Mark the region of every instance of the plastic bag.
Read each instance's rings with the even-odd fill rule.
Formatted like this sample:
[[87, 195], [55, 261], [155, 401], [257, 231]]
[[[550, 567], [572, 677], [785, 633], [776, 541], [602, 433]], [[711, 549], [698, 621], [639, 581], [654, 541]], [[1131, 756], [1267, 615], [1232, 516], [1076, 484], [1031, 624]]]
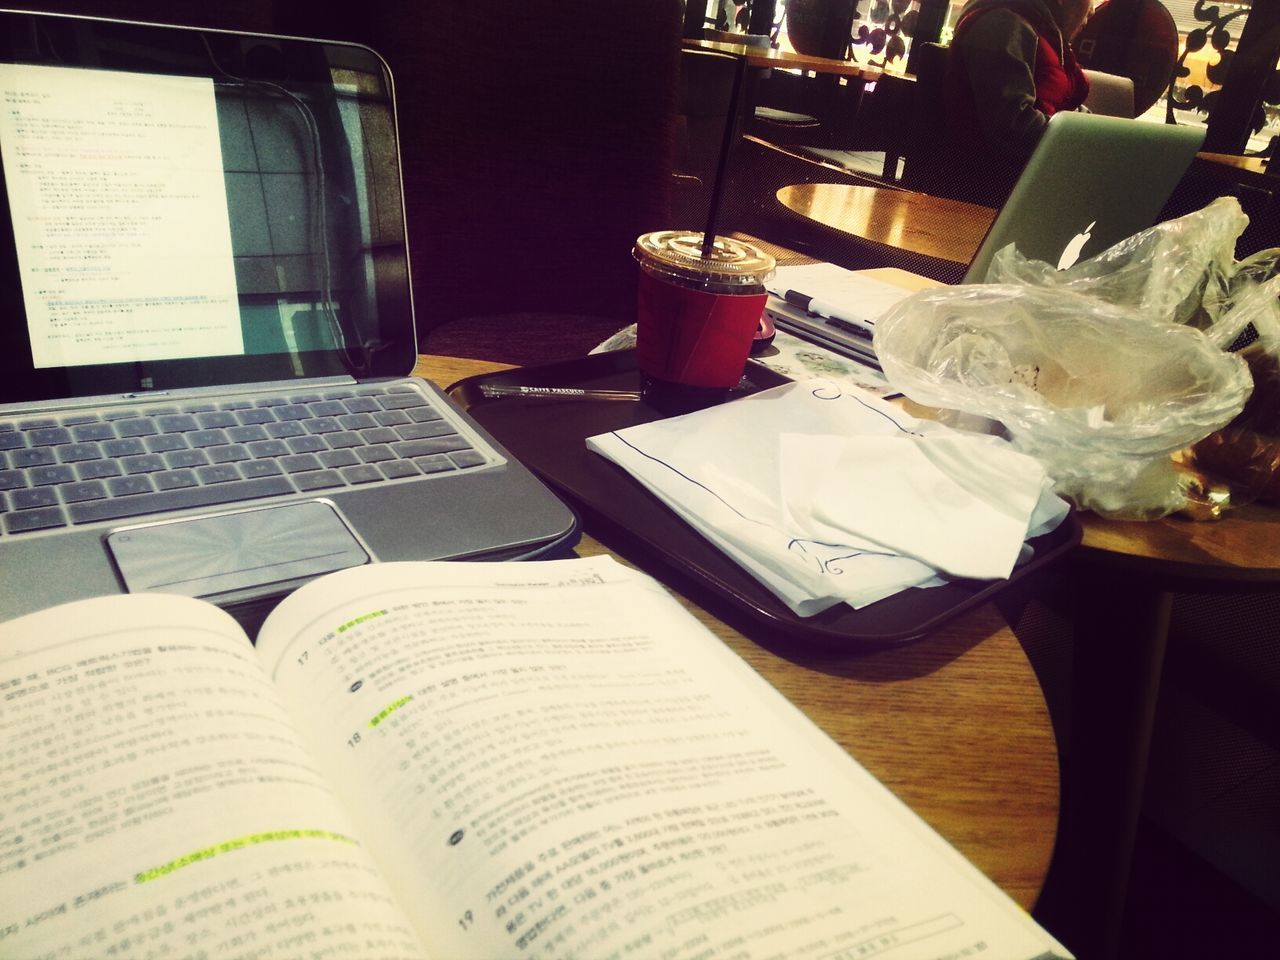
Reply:
[[1197, 469], [1229, 484], [1234, 504], [1257, 500], [1280, 504], [1280, 248], [1264, 250], [1239, 263], [1221, 308], [1225, 318], [1219, 338], [1250, 325], [1259, 337], [1238, 353], [1249, 366], [1255, 386], [1241, 413], [1223, 428], [1194, 445], [1191, 462]]
[[[1160, 425], [1151, 413], [1134, 409], [1125, 414], [1132, 426], [1145, 417], [1151, 430], [1169, 429], [1170, 444], [1180, 434], [1196, 445], [1190, 458], [1180, 453], [1182, 463], [1200, 472], [1196, 477], [1175, 469], [1167, 454], [1151, 453], [1136, 436], [1128, 437], [1110, 427], [1095, 438], [1100, 447], [1088, 453], [1103, 460], [1096, 482], [1063, 480], [1060, 489], [1078, 503], [1110, 516], [1153, 517], [1182, 508], [1201, 517], [1218, 515], [1224, 502], [1239, 504], [1258, 497], [1280, 500], [1280, 290], [1280, 249], [1266, 250], [1238, 263], [1233, 258], [1236, 242], [1248, 222], [1237, 201], [1226, 196], [1187, 216], [1161, 223], [1119, 243], [1095, 257], [1063, 270], [1021, 256], [1012, 245], [997, 253], [987, 275], [989, 284], [1011, 283], [1061, 294], [1076, 294], [1129, 313], [1131, 321], [1154, 325], [1183, 324], [1202, 331], [1209, 344], [1223, 351], [1235, 347], [1247, 330], [1260, 339], [1241, 354], [1261, 386], [1244, 406], [1249, 391], [1225, 394], [1218, 399], [1244, 409], [1222, 430], [1211, 425], [1223, 411], [1207, 401], [1190, 420], [1183, 416], [1192, 397], [1182, 396], [1176, 414]], [[1137, 351], [1134, 368], [1096, 373], [1111, 380], [1128, 375], [1153, 378], [1154, 396], [1166, 396], [1172, 381], [1157, 368], [1143, 363], [1160, 355]], [[1092, 469], [1083, 450], [1056, 458], [1078, 457], [1079, 470]], [[1065, 479], [1073, 467], [1065, 462], [1057, 468]], [[1229, 502], [1223, 495], [1221, 480], [1232, 486]], [[1127, 442], [1129, 465], [1120, 470]], [[1076, 337], [1075, 331], [1062, 329], [1064, 338]], [[1103, 488], [1114, 481], [1119, 484], [1105, 494]], [[1055, 459], [1050, 448], [1041, 459]]]
[[1206, 332], [1214, 342], [1228, 349], [1251, 326], [1258, 338], [1268, 344], [1267, 352], [1275, 356], [1280, 343], [1280, 248], [1271, 248], [1259, 252], [1235, 264], [1233, 271], [1223, 287], [1206, 291], [1204, 310]]
[[925, 290], [905, 299], [877, 323], [874, 345], [888, 379], [911, 398], [923, 404], [1001, 421], [1016, 448], [1041, 460], [1055, 481], [1055, 490], [1078, 505], [1110, 517], [1153, 518], [1179, 509], [1186, 501], [1170, 455], [1223, 426], [1239, 413], [1253, 385], [1242, 359], [1223, 351], [1199, 329], [1153, 320], [1130, 307], [1114, 305], [1059, 285], [986, 284]]

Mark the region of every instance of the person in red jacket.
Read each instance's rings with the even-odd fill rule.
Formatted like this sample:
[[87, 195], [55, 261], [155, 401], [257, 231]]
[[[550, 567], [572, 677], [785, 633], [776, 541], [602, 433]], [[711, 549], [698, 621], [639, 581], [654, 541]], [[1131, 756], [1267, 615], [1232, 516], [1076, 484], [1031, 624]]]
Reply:
[[1054, 112], [1081, 108], [1090, 88], [1070, 44], [1089, 14], [1090, 0], [970, 0], [960, 14], [950, 46], [946, 82], [946, 122], [952, 140], [965, 162], [984, 169], [989, 189], [979, 200], [1002, 202]]

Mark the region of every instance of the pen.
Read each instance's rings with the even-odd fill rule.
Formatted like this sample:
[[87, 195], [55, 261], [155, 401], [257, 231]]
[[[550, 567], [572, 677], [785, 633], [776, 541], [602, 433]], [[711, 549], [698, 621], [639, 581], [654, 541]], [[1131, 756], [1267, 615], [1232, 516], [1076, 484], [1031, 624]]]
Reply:
[[834, 322], [843, 329], [870, 338], [874, 327], [873, 322], [850, 316], [849, 311], [840, 309], [795, 290], [786, 290], [783, 297], [785, 301], [809, 313]]
[[634, 391], [584, 388], [494, 384], [481, 384], [479, 388], [482, 395], [488, 398], [501, 397], [517, 397], [616, 401], [617, 400], [636, 400], [640, 398], [640, 391]]

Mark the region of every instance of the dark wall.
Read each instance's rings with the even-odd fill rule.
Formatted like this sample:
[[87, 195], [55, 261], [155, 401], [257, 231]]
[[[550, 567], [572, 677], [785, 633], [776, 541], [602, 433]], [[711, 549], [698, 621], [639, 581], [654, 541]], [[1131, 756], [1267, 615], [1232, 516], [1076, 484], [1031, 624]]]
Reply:
[[386, 57], [396, 82], [414, 283], [420, 327], [466, 315], [538, 310], [632, 318], [635, 276], [629, 249], [640, 232], [669, 226], [681, 0], [558, 0], [553, 4], [523, 4], [500, 0], [377, 0], [359, 14], [302, 15], [293, 26], [368, 43]]
[[185, 25], [272, 33], [275, 26], [275, 4], [268, 0], [35, 0], [5, 0], [3, 8], [41, 11]]

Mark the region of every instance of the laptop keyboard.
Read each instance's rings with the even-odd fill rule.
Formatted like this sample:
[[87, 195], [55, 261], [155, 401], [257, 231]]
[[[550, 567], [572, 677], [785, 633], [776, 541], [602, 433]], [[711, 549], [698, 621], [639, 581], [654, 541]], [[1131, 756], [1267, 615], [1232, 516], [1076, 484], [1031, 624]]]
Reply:
[[6, 536], [73, 525], [133, 518], [174, 510], [215, 506], [284, 495], [314, 493], [460, 471], [496, 462], [461, 433], [430, 397], [405, 383], [302, 393], [295, 391], [211, 402], [192, 402], [0, 421], [0, 528]]

